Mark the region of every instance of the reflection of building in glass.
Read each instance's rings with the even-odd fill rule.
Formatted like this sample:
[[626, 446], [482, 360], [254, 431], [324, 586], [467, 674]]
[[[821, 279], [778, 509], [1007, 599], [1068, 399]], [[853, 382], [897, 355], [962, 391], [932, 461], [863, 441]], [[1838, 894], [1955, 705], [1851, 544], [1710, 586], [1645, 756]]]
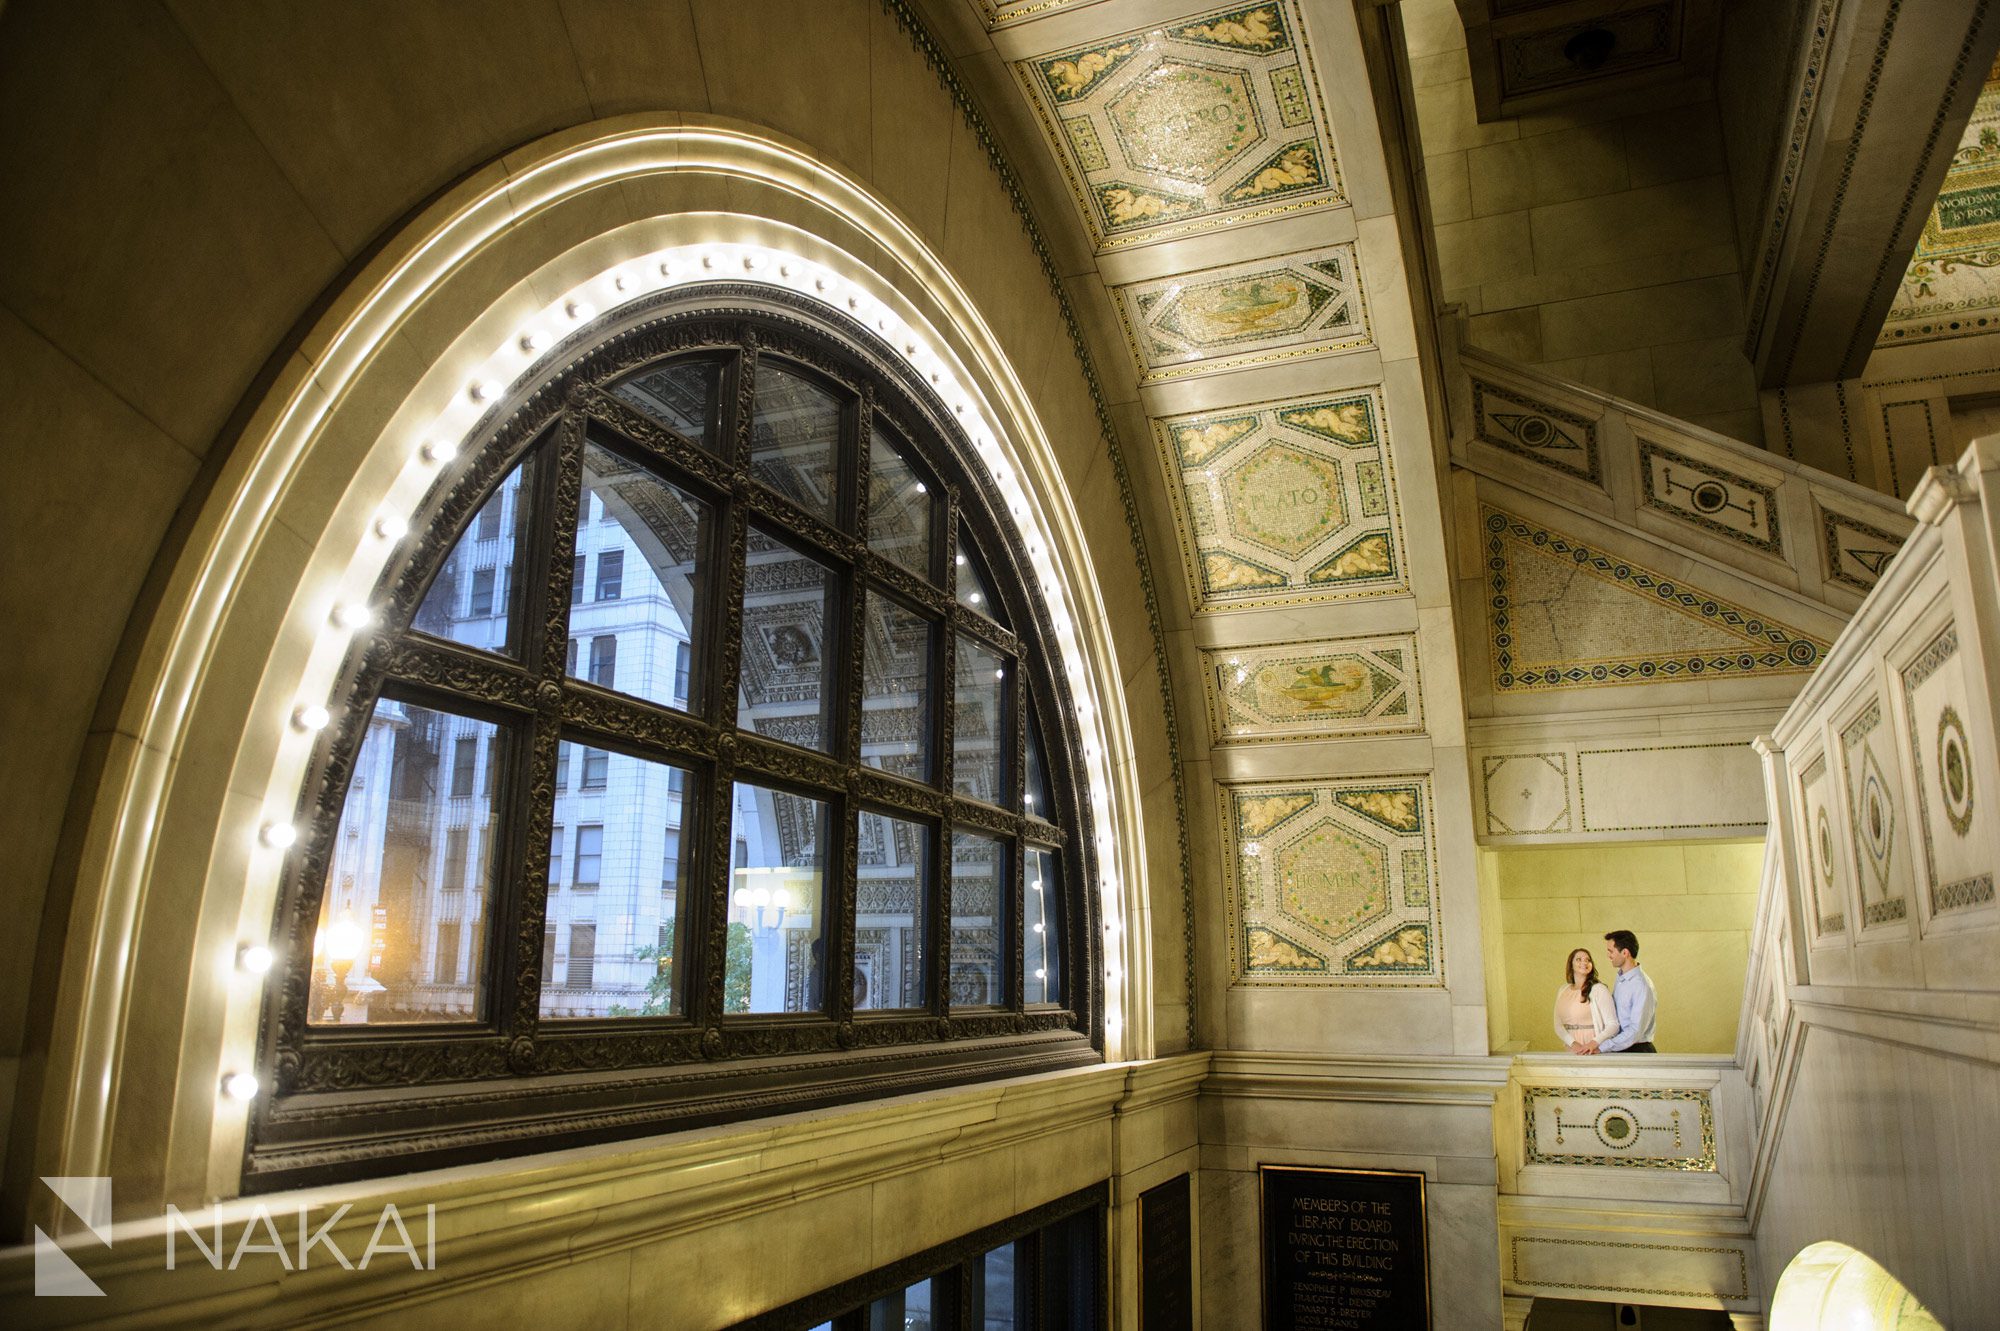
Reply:
[[[493, 863], [510, 797], [509, 765], [527, 760], [527, 730], [384, 698], [371, 717], [339, 826], [318, 940], [313, 1008], [317, 1022], [467, 1021], [480, 1019], [493, 890], [511, 874]], [[545, 1019], [678, 1013], [677, 953], [694, 944], [676, 933], [690, 774], [670, 764], [608, 751], [571, 734], [559, 746], [549, 844], [540, 1010]], [[671, 709], [690, 710], [696, 610], [710, 510], [702, 501], [594, 441], [585, 447], [565, 643], [558, 644], [570, 678]], [[753, 784], [737, 784], [726, 811], [730, 861], [723, 1009], [743, 1013], [825, 1011], [838, 959], [825, 956], [830, 808], [821, 801]], [[960, 632], [953, 678], [933, 677], [942, 627], [931, 614], [871, 585], [852, 648], [862, 674], [861, 761], [920, 783], [939, 775], [933, 728], [940, 688], [950, 687], [955, 790], [993, 803], [1008, 804], [1008, 668], [1002, 656]], [[744, 731], [837, 755], [833, 704], [853, 663], [826, 634], [843, 613], [839, 578], [776, 531], [751, 531], [745, 573], [736, 721]], [[914, 821], [862, 810], [850, 832], [858, 839], [853, 1002], [858, 1009], [919, 1009], [930, 1000], [932, 830]], [[531, 461], [515, 471], [475, 516], [418, 608], [413, 628], [471, 649], [524, 658], [520, 587], [542, 575], [516, 565], [530, 522]], [[753, 471], [807, 508], [831, 510], [838, 489], [830, 469], [840, 426], [834, 400], [803, 378], [766, 367], [753, 430]], [[951, 1001], [964, 1005], [1003, 1003], [1010, 861], [998, 842], [959, 833], [952, 844]], [[871, 429], [870, 544], [924, 577], [932, 570], [931, 496], [884, 427]], [[626, 400], [685, 434], [703, 430], [714, 372], [699, 358], [642, 371], [619, 388]], [[952, 563], [960, 597], [991, 613], [962, 550]]]

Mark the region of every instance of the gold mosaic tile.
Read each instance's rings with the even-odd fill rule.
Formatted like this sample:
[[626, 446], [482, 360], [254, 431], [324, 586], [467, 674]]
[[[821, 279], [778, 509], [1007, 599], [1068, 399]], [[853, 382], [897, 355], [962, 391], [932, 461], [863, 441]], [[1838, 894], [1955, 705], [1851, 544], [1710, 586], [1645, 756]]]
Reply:
[[1399, 592], [1407, 583], [1380, 390], [1366, 389], [1159, 420], [1155, 425], [1160, 459], [1170, 485], [1190, 602], [1196, 610], [1239, 604], [1277, 604]]
[[1496, 691], [1509, 692], [1806, 672], [1822, 661], [1829, 644], [1792, 626], [1624, 558], [1603, 547], [1489, 507], [1481, 514], [1486, 547], [1489, 652]]
[[1115, 288], [1116, 306], [1143, 383], [1159, 383], [1182, 377], [1339, 352], [1368, 344], [1370, 336], [1353, 245], [1343, 244], [1319, 250], [1231, 265]]
[[1414, 637], [1400, 635], [1373, 639], [1332, 640], [1203, 652], [1205, 683], [1213, 743], [1249, 743], [1422, 730], [1423, 722]]
[[1229, 894], [1232, 973], [1237, 983], [1261, 985], [1442, 985], [1442, 947], [1435, 902], [1435, 852], [1429, 777], [1404, 775], [1326, 783], [1288, 783], [1233, 787], [1223, 792], [1224, 842], [1231, 850]]
[[1313, 65], [1290, 0], [1267, 0], [1019, 62], [1014, 67], [1051, 141], [1096, 245], [1105, 249], [1345, 201]]

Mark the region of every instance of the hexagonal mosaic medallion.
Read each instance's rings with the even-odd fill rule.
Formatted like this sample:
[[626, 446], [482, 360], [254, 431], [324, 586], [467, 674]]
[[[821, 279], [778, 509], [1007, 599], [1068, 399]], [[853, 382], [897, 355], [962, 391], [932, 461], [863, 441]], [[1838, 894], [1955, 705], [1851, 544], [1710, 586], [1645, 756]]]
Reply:
[[1225, 836], [1233, 851], [1229, 889], [1232, 965], [1238, 984], [1296, 984], [1438, 985], [1444, 981], [1437, 915], [1429, 777], [1397, 776], [1337, 782], [1233, 787], [1224, 792]]
[[1378, 594], [1406, 587], [1379, 392], [1366, 390], [1163, 420], [1158, 424], [1161, 461], [1169, 476], [1193, 608]]
[[1265, 0], [1019, 62], [1014, 68], [1050, 139], [1095, 242], [1105, 248], [1344, 201], [1344, 194], [1311, 59], [1291, 0]]

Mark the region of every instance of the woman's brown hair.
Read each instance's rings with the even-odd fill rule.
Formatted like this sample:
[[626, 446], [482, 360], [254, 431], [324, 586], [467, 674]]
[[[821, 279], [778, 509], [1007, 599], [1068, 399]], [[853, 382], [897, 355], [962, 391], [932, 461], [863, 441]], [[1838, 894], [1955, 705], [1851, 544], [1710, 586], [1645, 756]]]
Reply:
[[1573, 966], [1575, 956], [1581, 953], [1591, 962], [1591, 971], [1585, 978], [1579, 988], [1579, 997], [1588, 1002], [1592, 986], [1602, 983], [1597, 974], [1594, 956], [1588, 948], [1576, 948], [1567, 956], [1565, 964], [1565, 985], [1576, 983]]

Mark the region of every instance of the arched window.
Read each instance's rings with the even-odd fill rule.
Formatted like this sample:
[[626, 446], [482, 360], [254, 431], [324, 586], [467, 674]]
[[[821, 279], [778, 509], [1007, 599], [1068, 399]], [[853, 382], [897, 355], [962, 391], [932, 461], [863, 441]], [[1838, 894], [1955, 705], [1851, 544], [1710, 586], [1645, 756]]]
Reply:
[[261, 1049], [273, 1088], [252, 1114], [246, 1191], [473, 1159], [1095, 1061], [1102, 1046], [1091, 853], [1063, 678], [1049, 663], [1047, 619], [1011, 525], [945, 409], [916, 374], [860, 329], [782, 293], [719, 286], [633, 313], [559, 347], [475, 430], [377, 593], [378, 626], [357, 640], [300, 809], [301, 838], [288, 859], [275, 931], [284, 965], [267, 1001]]

